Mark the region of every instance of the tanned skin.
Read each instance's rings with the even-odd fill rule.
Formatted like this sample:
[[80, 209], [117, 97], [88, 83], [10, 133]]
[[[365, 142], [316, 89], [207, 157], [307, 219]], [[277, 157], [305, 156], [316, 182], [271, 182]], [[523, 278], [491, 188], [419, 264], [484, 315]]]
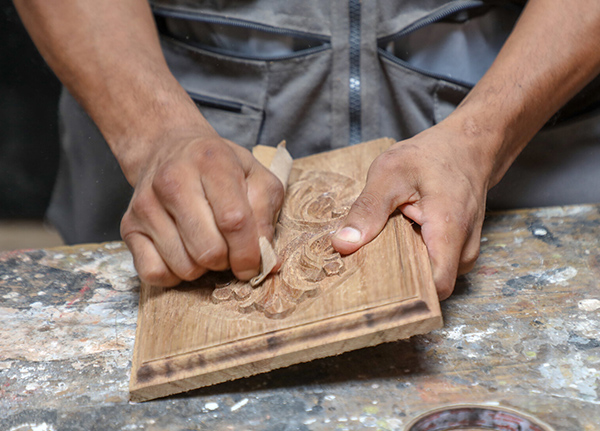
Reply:
[[[84, 0], [63, 2], [44, 0], [14, 0], [20, 16], [45, 60], [98, 126], [135, 191], [121, 225], [121, 234], [133, 255], [140, 278], [153, 285], [169, 286], [198, 277], [207, 271], [231, 268], [238, 278], [246, 280], [257, 274], [260, 266], [258, 236], [273, 237], [272, 221], [283, 200], [283, 186], [244, 149], [218, 136], [170, 72], [161, 51], [152, 15], [146, 0]], [[398, 208], [420, 226], [429, 253], [439, 297], [444, 300], [452, 293], [457, 275], [469, 271], [478, 258], [487, 191], [500, 180], [514, 160], [543, 124], [564, 104], [600, 72], [600, 2], [596, 0], [529, 0], [518, 22], [493, 65], [456, 110], [446, 120], [408, 140], [398, 142], [376, 159], [370, 168], [366, 186], [333, 239], [333, 246], [342, 253], [353, 253], [378, 235], [391, 213]]]

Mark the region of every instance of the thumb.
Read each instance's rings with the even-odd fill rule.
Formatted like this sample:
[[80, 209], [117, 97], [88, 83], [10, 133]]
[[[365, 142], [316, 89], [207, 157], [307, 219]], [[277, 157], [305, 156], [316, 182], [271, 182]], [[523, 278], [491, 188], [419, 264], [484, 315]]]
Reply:
[[332, 245], [336, 251], [342, 254], [351, 254], [375, 238], [381, 231], [385, 225], [391, 213], [396, 209], [392, 207], [391, 202], [378, 192], [368, 182], [367, 185], [360, 195], [353, 204], [348, 214], [336, 232], [332, 237]]

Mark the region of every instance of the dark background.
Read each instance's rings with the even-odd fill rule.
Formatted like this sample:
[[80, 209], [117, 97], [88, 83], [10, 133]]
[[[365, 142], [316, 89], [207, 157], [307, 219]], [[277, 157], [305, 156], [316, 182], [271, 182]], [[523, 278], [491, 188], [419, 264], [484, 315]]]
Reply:
[[59, 149], [58, 140], [57, 108], [60, 89], [60, 84], [37, 51], [22, 24], [11, 1], [7, 0], [0, 0], [0, 219], [42, 218], [49, 200], [57, 170]]

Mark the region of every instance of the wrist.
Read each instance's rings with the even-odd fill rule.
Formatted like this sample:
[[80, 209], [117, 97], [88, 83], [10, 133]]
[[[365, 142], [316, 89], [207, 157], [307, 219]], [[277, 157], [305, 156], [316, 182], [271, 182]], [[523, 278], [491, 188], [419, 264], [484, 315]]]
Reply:
[[122, 101], [115, 103], [116, 108], [108, 109], [96, 120], [98, 125], [130, 184], [135, 187], [142, 170], [163, 154], [174, 151], [172, 146], [183, 138], [195, 139], [205, 137], [214, 137], [219, 136], [202, 115], [195, 104], [175, 80], [175, 85], [168, 89], [163, 87], [153, 91], [128, 92]]
[[455, 149], [462, 160], [464, 168], [472, 170], [477, 177], [478, 183], [483, 183], [487, 190], [497, 183], [504, 173], [503, 169], [507, 162], [509, 166], [512, 161], [507, 161], [504, 153], [506, 138], [504, 128], [488, 120], [488, 116], [482, 115], [475, 111], [457, 108], [454, 112], [438, 125], [450, 131], [455, 137], [454, 141], [460, 147]]

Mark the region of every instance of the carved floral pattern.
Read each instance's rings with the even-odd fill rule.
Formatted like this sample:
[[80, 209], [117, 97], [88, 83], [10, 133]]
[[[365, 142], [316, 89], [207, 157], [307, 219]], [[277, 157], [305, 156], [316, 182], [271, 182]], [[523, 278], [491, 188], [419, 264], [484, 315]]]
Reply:
[[338, 223], [347, 213], [352, 203], [360, 191], [358, 184], [354, 179], [336, 173], [308, 171], [289, 187], [276, 230], [276, 250], [284, 262], [278, 273], [270, 275], [259, 287], [252, 288], [249, 283], [234, 279], [217, 284], [211, 296], [213, 302], [229, 306], [241, 313], [259, 312], [268, 318], [279, 319], [289, 316], [301, 302], [309, 298], [315, 297], [324, 291], [342, 283], [356, 270], [357, 254], [342, 256], [334, 250], [331, 244], [331, 236]]

